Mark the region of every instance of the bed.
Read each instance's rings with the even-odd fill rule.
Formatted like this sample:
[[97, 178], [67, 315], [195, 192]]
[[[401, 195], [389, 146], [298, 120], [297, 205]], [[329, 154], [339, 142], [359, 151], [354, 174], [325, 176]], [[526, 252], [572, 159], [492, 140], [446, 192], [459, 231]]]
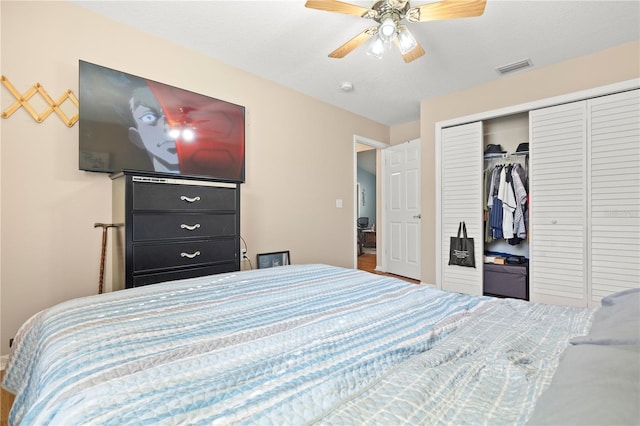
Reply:
[[[71, 300], [37, 313], [20, 328], [7, 364], [3, 386], [15, 396], [9, 424], [89, 424], [112, 425], [137, 424], [282, 424], [525, 424], [534, 414], [540, 423], [553, 422], [554, 408], [543, 412], [536, 403], [549, 389], [564, 351], [570, 346], [595, 346], [594, 341], [571, 344], [572, 339], [587, 339], [596, 314], [594, 310], [445, 292], [390, 277], [325, 265], [293, 265], [171, 282]], [[635, 413], [623, 405], [620, 409], [633, 420]]]

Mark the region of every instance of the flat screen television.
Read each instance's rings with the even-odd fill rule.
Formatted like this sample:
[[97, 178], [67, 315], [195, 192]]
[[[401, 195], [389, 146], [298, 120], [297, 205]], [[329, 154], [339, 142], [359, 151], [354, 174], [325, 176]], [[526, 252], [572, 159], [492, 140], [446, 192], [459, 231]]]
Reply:
[[245, 118], [245, 107], [87, 62], [79, 61], [79, 170], [114, 173], [125, 170], [132, 171], [177, 174], [183, 176], [231, 182], [244, 182]]

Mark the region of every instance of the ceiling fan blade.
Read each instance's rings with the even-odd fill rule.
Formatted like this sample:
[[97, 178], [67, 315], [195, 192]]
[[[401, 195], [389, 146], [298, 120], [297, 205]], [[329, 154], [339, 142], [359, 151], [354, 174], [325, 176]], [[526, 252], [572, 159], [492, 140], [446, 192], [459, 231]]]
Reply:
[[305, 7], [324, 11], [335, 12], [362, 17], [371, 11], [370, 9], [356, 5], [351, 4], [338, 1], [334, 0], [309, 0], [305, 3]]
[[[419, 43], [414, 48], [405, 54], [402, 55], [403, 59], [405, 63], [409, 63], [416, 59], [417, 59], [425, 54], [424, 50]], [[396, 39], [394, 39], [394, 43], [399, 50], [399, 44], [396, 37]]]
[[371, 27], [366, 29], [345, 43], [329, 54], [329, 57], [336, 58], [342, 58], [358, 47], [367, 40], [371, 37], [377, 33], [377, 27]]
[[473, 17], [483, 15], [487, 0], [444, 0], [439, 2], [427, 4], [409, 9], [407, 12], [407, 19], [412, 22], [425, 21], [442, 20], [467, 17]]
[[425, 54], [425, 52], [423, 48], [418, 44], [417, 46], [406, 54], [402, 55], [405, 62], [406, 63], [412, 62], [413, 60], [417, 59]]

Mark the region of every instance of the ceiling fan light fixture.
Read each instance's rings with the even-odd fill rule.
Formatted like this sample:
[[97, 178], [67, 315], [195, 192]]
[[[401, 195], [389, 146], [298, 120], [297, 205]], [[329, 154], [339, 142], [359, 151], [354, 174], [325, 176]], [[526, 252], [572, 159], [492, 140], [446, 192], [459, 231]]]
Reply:
[[430, 0], [418, 7], [410, 7], [410, 0], [371, 0], [372, 6], [368, 7], [335, 0], [307, 0], [305, 4], [308, 8], [351, 15], [375, 21], [378, 25], [367, 28], [329, 54], [330, 58], [342, 58], [371, 38], [367, 53], [378, 58], [382, 57], [385, 49], [384, 45], [393, 41], [401, 51], [404, 62], [409, 63], [423, 56], [426, 52], [409, 32], [401, 23], [406, 21], [411, 22], [436, 21], [481, 16], [484, 12], [487, 0]]
[[417, 46], [417, 42], [408, 29], [403, 24], [398, 27], [398, 46], [403, 56], [412, 50]]
[[391, 17], [386, 17], [382, 22], [379, 27], [378, 32], [379, 36], [383, 41], [387, 42], [391, 41], [397, 32], [397, 28], [396, 23]]
[[366, 54], [372, 56], [378, 59], [382, 59], [384, 53], [385, 43], [379, 35], [374, 37], [370, 43]]

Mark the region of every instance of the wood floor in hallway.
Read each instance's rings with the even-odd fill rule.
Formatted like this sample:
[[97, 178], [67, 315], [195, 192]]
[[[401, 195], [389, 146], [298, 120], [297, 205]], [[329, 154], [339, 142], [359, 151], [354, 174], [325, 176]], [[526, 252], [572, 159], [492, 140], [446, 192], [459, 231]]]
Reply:
[[409, 278], [387, 273], [380, 272], [375, 270], [376, 266], [376, 253], [364, 253], [358, 257], [358, 269], [377, 274], [395, 277], [418, 285], [420, 281]]

